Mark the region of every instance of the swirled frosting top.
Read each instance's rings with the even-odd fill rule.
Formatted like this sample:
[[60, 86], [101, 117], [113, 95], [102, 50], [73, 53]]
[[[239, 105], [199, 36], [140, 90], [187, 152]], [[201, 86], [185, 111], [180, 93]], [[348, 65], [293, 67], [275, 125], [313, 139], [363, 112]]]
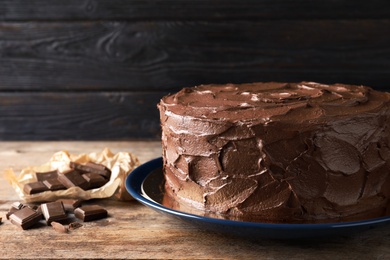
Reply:
[[[340, 116], [380, 110], [384, 101], [389, 101], [389, 94], [375, 91], [368, 87], [338, 84], [328, 85], [311, 82], [285, 83], [270, 82], [265, 83], [230, 84], [222, 85], [202, 85], [191, 88], [185, 88], [173, 95], [168, 95], [161, 100], [162, 104], [168, 107], [169, 111], [175, 114], [213, 120], [218, 120], [222, 118], [226, 121], [232, 122], [254, 120], [265, 122], [270, 121], [297, 120], [304, 121], [329, 116]], [[283, 116], [288, 114], [288, 117]]]

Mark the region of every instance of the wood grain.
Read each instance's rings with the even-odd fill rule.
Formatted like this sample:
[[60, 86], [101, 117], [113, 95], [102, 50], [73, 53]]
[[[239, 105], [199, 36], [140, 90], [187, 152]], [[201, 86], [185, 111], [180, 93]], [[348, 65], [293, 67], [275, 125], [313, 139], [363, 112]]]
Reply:
[[100, 140], [104, 139], [119, 140], [127, 140], [139, 138], [156, 140], [160, 138], [160, 125], [157, 104], [164, 93], [137, 92], [133, 93], [123, 92], [81, 92], [73, 93], [39, 92], [5, 93], [0, 92], [0, 139], [5, 140]]
[[390, 20], [325, 20], [227, 21], [189, 21], [185, 22], [167, 21], [134, 22], [124, 21], [109, 22], [105, 21], [76, 22], [68, 23], [64, 22], [0, 23], [0, 75], [1, 81], [0, 90], [9, 91], [20, 90], [27, 91], [114, 90], [127, 91], [175, 91], [183, 87], [206, 83], [216, 83], [266, 81], [297, 81], [306, 80], [327, 83], [337, 82], [368, 85], [380, 89], [389, 89], [390, 73]]
[[[390, 258], [390, 225], [353, 235], [316, 240], [277, 241], [273, 240], [256, 240], [249, 238], [243, 238], [208, 232], [173, 218], [162, 215], [136, 202], [119, 202], [115, 200], [102, 200], [89, 202], [101, 205], [109, 211], [109, 218], [93, 222], [85, 223], [83, 227], [66, 234], [55, 232], [51, 227], [42, 225], [38, 228], [22, 231], [5, 219], [5, 214], [12, 202], [18, 200], [10, 186], [0, 177], [0, 217], [3, 217], [3, 224], [0, 224], [0, 258], [9, 259], [29, 259], [62, 258], [73, 259], [88, 258], [111, 259], [119, 258], [124, 259], [259, 259], [375, 259], [385, 260]], [[137, 155], [143, 163], [162, 154], [160, 142], [104, 142], [0, 142], [0, 163], [4, 169], [10, 167], [19, 170], [29, 165], [38, 165], [47, 161], [51, 154], [62, 149], [66, 149], [73, 153], [100, 151], [105, 147], [111, 148], [114, 152], [123, 151], [130, 151]]]
[[75, 140], [159, 138], [159, 122], [155, 105], [160, 97], [185, 87], [208, 83], [238, 83], [260, 81], [279, 81], [294, 82], [303, 80], [329, 83], [364, 84], [379, 90], [390, 91], [390, 12], [387, 1], [379, 0], [365, 1], [275, 0], [243, 1], [235, 0], [217, 1], [197, 0], [189, 1], [169, 0], [71, 0], [67, 1], [53, 0], [3, 0], [0, 4], [0, 140]]
[[55, 0], [31, 0], [27, 1], [17, 0], [3, 0], [0, 6], [0, 18], [8, 20], [48, 20], [103, 19], [107, 20], [130, 19], [154, 20], [158, 19], [177, 20], [192, 20], [196, 19], [207, 20], [232, 19], [321, 19], [327, 18], [344, 19], [369, 18], [377, 19], [389, 17], [390, 11], [386, 1], [380, 0], [365, 1], [359, 0], [351, 2], [346, 0], [333, 1], [305, 0], [288, 1], [284, 0], [261, 0], [257, 1], [221, 0], [212, 1], [202, 0], [185, 1], [171, 0], [154, 0], [150, 1], [136, 0], [69, 0], [65, 1]]
[[[87, 223], [82, 227], [67, 234], [61, 234], [54, 231], [51, 227], [45, 226], [24, 231], [18, 229], [7, 221], [1, 227], [0, 248], [3, 258], [16, 259], [70, 258], [75, 259], [87, 258], [112, 259], [118, 258], [123, 259], [237, 259], [242, 258], [251, 259], [358, 259], [362, 256], [366, 259], [386, 259], [390, 258], [389, 241], [390, 228], [386, 227], [381, 230], [376, 229], [351, 237], [338, 237], [325, 240], [299, 241], [281, 241], [245, 239], [208, 232], [158, 213], [135, 202], [123, 203], [106, 200], [105, 201], [93, 202], [102, 206], [108, 210], [110, 217], [106, 219]], [[7, 203], [0, 206], [4, 208], [11, 204]]]

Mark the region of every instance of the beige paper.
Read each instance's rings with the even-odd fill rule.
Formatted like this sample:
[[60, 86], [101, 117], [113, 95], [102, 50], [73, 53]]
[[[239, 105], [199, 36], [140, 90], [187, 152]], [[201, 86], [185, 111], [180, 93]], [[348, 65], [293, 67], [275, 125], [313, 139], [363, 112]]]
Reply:
[[[69, 154], [68, 151], [61, 151], [54, 154], [48, 163], [38, 166], [31, 166], [24, 169], [18, 175], [11, 169], [5, 169], [5, 178], [10, 183], [17, 193], [22, 201], [29, 203], [32, 202], [53, 201], [62, 198], [68, 198], [86, 200], [108, 198], [114, 196], [119, 199], [127, 199], [131, 198], [125, 188], [125, 179], [132, 170], [140, 164], [138, 158], [134, 155], [128, 152], [119, 152], [116, 154], [112, 153], [107, 147], [100, 153], [81, 154], [77, 155]], [[47, 191], [31, 195], [24, 192], [23, 188], [25, 184], [36, 181], [36, 172], [45, 172], [58, 169], [61, 173], [70, 169], [69, 164], [71, 161], [83, 164], [89, 162], [93, 162], [104, 165], [111, 170], [111, 176], [109, 181], [101, 187], [89, 190], [84, 190], [78, 187], [69, 188], [65, 190], [51, 191]]]

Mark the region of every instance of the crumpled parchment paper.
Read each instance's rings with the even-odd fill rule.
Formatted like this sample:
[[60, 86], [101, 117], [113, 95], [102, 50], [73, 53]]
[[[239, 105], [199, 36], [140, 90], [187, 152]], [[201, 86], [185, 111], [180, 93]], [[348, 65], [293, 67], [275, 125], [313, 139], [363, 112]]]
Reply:
[[[6, 169], [4, 175], [5, 178], [12, 186], [22, 201], [29, 203], [34, 202], [51, 201], [66, 198], [86, 200], [108, 198], [113, 196], [118, 199], [123, 200], [132, 199], [125, 189], [125, 179], [140, 163], [137, 157], [131, 153], [127, 152], [119, 152], [115, 154], [111, 152], [107, 147], [100, 153], [81, 154], [77, 155], [71, 154], [67, 151], [60, 151], [54, 154], [48, 162], [39, 166], [31, 166], [24, 169], [17, 175], [12, 169]], [[31, 195], [24, 192], [23, 188], [25, 184], [37, 181], [35, 172], [45, 172], [58, 169], [61, 173], [70, 169], [69, 164], [71, 161], [83, 164], [89, 162], [93, 162], [104, 165], [111, 170], [111, 176], [109, 181], [101, 187], [89, 190], [84, 190], [79, 187], [72, 187], [65, 190], [51, 191], [47, 191]]]

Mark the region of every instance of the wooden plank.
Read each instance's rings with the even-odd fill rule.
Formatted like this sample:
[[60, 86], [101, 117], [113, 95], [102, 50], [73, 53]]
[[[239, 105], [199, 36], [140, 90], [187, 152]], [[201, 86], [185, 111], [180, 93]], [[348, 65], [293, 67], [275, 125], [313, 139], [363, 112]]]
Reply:
[[196, 19], [207, 20], [234, 19], [256, 20], [261, 19], [327, 19], [331, 18], [342, 19], [370, 18], [375, 19], [388, 18], [390, 14], [387, 1], [380, 0], [364, 1], [360, 0], [356, 1], [341, 0], [337, 1], [303, 0], [290, 1], [284, 0], [261, 0], [257, 1], [223, 0], [208, 1], [204, 0], [183, 1], [177, 0], [153, 0], [149, 1], [137, 0], [69, 0], [65, 1], [57, 0], [2, 0], [0, 7], [0, 19], [5, 20], [17, 20], [21, 21], [38, 20], [63, 20], [110, 19], [116, 20], [121, 19], [154, 20], [158, 19], [173, 20], [192, 20]]
[[143, 139], [159, 139], [160, 129], [158, 111], [156, 106], [159, 100], [165, 93], [160, 92], [152, 93], [141, 92], [137, 93], [115, 92], [96, 92], [62, 93], [44, 92], [38, 93], [24, 92], [22, 93], [0, 93], [0, 140], [126, 140], [138, 138]]
[[181, 22], [154, 21], [146, 22], [58, 22], [0, 23], [0, 75], [1, 81], [0, 90], [57, 91], [80, 90], [121, 90], [174, 91], [182, 87], [205, 83], [249, 82], [258, 81], [294, 81], [307, 80], [328, 83], [338, 82], [354, 84], [363, 84], [382, 89], [388, 88], [390, 80], [390, 20], [318, 20], [290, 21], [286, 20], [274, 21], [223, 21], [209, 22], [203, 21]]

